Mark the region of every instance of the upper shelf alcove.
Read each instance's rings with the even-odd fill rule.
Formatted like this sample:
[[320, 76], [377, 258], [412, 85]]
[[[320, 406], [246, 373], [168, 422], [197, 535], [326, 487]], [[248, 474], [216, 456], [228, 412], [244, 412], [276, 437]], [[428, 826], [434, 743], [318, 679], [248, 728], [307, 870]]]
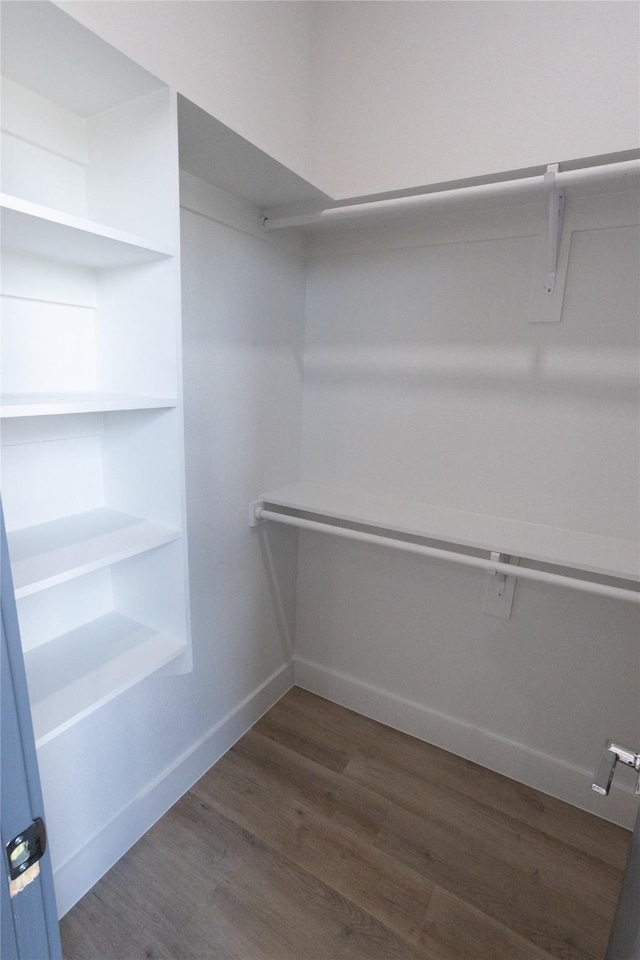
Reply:
[[[135, 236], [121, 239], [131, 247], [146, 247], [166, 253], [173, 245], [176, 213], [167, 204], [157, 203], [158, 190], [171, 176], [176, 177], [174, 152], [167, 149], [166, 132], [173, 109], [167, 86], [48, 2], [9, 0], [3, 4], [2, 66], [2, 123], [3, 191], [10, 196], [51, 210], [39, 219], [55, 223], [54, 210], [60, 214], [58, 230], [63, 230], [65, 215], [90, 222], [83, 227], [91, 245], [101, 230], [107, 240], [109, 228]], [[16, 209], [6, 224], [5, 243], [11, 243], [16, 228]], [[42, 231], [48, 238], [52, 228], [46, 225]]]

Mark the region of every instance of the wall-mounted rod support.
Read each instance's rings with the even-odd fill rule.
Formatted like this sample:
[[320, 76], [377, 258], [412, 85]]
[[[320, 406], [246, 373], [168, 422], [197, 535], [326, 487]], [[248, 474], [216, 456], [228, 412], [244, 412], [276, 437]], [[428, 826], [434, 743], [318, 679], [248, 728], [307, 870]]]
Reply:
[[254, 506], [254, 515], [257, 522], [270, 521], [362, 542], [376, 544], [390, 548], [489, 571], [495, 575], [499, 573], [509, 576], [567, 587], [581, 591], [628, 601], [640, 604], [640, 593], [632, 590], [566, 576], [550, 572], [518, 566], [456, 552], [340, 526], [307, 519], [266, 509], [259, 503]]
[[[487, 575], [487, 580], [483, 608], [484, 613], [504, 619], [509, 619], [511, 615], [516, 585], [516, 578], [501, 572], [494, 572], [490, 570]], [[492, 550], [490, 558], [493, 563], [518, 565], [518, 558], [509, 556]]]
[[[335, 207], [312, 213], [286, 217], [262, 218], [262, 227], [268, 231], [290, 227], [322, 224], [347, 219], [358, 219], [387, 212], [396, 212], [425, 209], [434, 206], [466, 201], [492, 198], [499, 199], [512, 195], [518, 199], [544, 197], [545, 175], [541, 175], [486, 184], [466, 186], [405, 197]], [[555, 175], [554, 182], [557, 189], [594, 182], [605, 183], [640, 174], [640, 160], [628, 160], [614, 163], [559, 172]]]
[[544, 186], [549, 192], [546, 270], [544, 281], [544, 286], [546, 294], [553, 294], [555, 287], [558, 262], [564, 217], [565, 197], [564, 192], [557, 187], [558, 170], [559, 166], [556, 162], [548, 167], [543, 179]]

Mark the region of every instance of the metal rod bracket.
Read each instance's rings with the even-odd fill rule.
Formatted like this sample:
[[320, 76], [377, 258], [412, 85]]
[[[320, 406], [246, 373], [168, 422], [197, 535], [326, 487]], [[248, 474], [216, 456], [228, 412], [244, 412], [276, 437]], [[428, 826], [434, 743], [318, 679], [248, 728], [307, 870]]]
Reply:
[[[486, 586], [483, 611], [490, 615], [505, 619], [510, 619], [516, 583], [516, 577], [507, 575], [504, 570], [490, 570]], [[492, 550], [490, 559], [496, 563], [518, 565], [519, 557], [512, 557]]]
[[555, 289], [560, 247], [561, 243], [565, 204], [565, 193], [556, 186], [556, 177], [559, 166], [557, 162], [548, 166], [543, 178], [543, 186], [549, 193], [546, 262], [545, 266], [544, 289], [547, 294], [553, 294]]
[[250, 508], [249, 527], [256, 527], [266, 522], [260, 516], [260, 511], [264, 508], [264, 504], [262, 500], [257, 500], [250, 503]]

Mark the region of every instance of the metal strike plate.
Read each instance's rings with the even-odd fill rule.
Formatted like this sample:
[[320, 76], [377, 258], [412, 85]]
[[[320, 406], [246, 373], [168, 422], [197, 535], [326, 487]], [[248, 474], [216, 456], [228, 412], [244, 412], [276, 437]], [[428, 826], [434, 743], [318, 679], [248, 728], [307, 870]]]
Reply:
[[10, 881], [17, 880], [42, 857], [46, 849], [46, 830], [43, 820], [38, 817], [32, 824], [6, 844], [6, 851]]

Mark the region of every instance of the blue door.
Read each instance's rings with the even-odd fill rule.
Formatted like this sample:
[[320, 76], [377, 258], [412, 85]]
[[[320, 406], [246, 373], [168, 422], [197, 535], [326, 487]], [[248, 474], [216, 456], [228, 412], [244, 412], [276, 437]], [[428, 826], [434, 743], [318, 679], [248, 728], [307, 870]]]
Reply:
[[1, 591], [1, 721], [0, 826], [3, 868], [1, 882], [1, 939], [0, 954], [3, 960], [62, 960], [51, 864], [44, 829], [44, 813], [34, 739], [2, 508], [0, 503], [1, 548], [0, 567]]

